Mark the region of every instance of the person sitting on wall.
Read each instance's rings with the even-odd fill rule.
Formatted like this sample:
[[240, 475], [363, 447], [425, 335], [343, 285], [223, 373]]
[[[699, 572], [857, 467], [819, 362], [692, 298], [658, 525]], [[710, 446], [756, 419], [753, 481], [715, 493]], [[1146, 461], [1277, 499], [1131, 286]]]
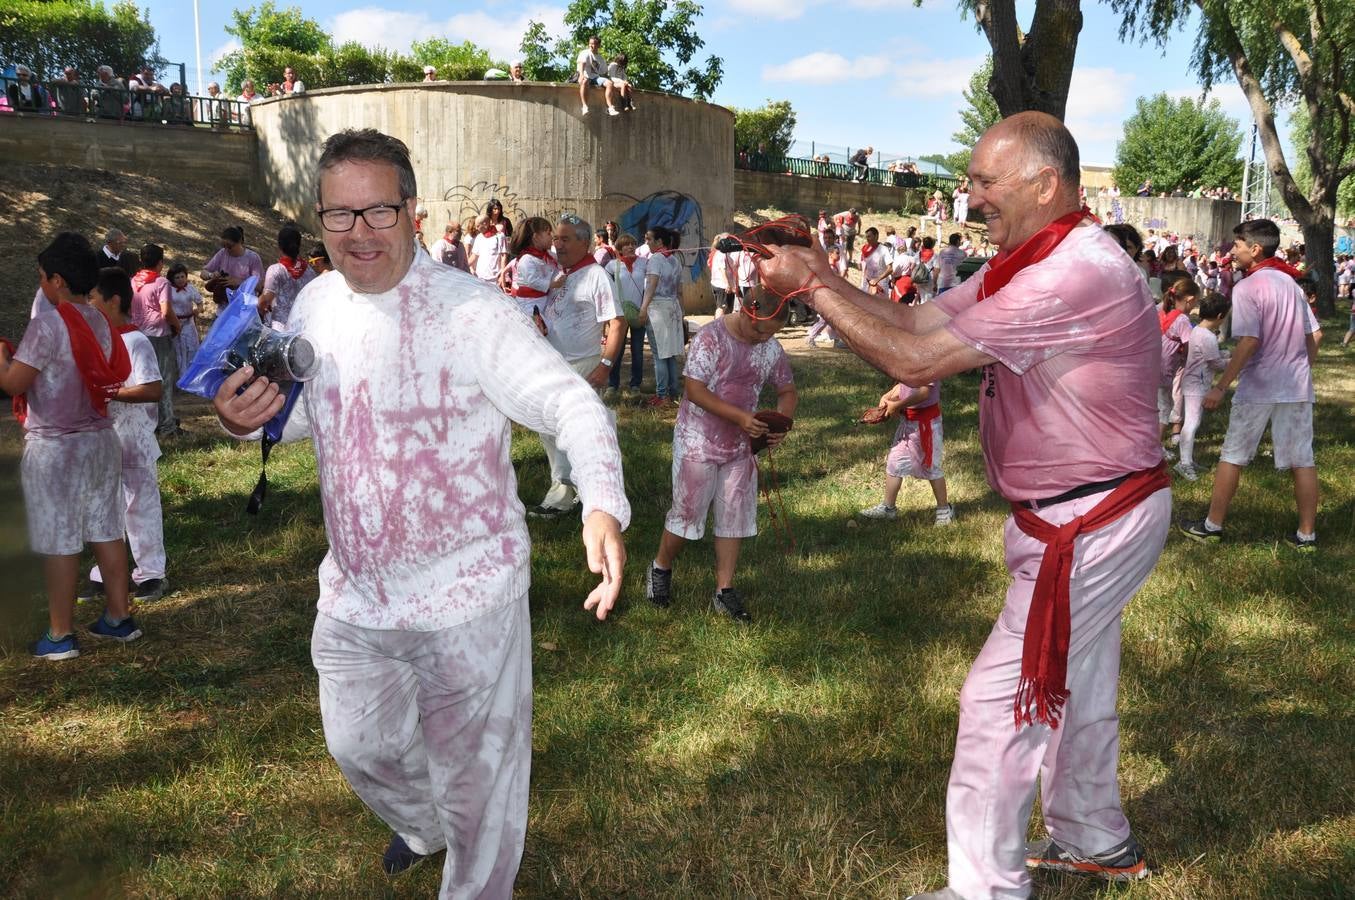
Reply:
[[628, 79], [627, 72], [628, 58], [625, 53], [618, 53], [608, 64], [607, 75], [608, 79], [619, 94], [619, 108], [625, 111], [630, 111], [635, 108], [632, 87]]
[[25, 65], [16, 65], [16, 81], [11, 81], [7, 87], [7, 92], [10, 109], [17, 111], [40, 111], [47, 107], [46, 95], [40, 84], [34, 79], [32, 71]]
[[873, 147], [866, 147], [860, 149], [851, 157], [850, 161], [855, 170], [855, 175], [853, 180], [857, 182], [863, 182], [868, 178], [869, 162], [869, 157], [874, 152]]
[[510, 68], [510, 80], [514, 83], [524, 83], [526, 80], [523, 65], [520, 61], [515, 61]]
[[426, 83], [436, 82], [438, 80], [436, 74], [437, 71], [435, 66], [427, 65], [423, 67], [424, 79], [422, 80]]
[[285, 96], [299, 95], [304, 93], [306, 89], [304, 82], [300, 80], [291, 66], [284, 67], [284, 77], [280, 86], [280, 95]]
[[586, 116], [589, 112], [586, 95], [588, 85], [603, 88], [608, 109], [608, 114], [612, 116], [621, 115], [615, 104], [615, 90], [610, 79], [605, 76], [606, 67], [598, 52], [600, 48], [600, 39], [595, 35], [588, 39], [587, 47], [579, 53], [576, 63], [575, 78], [578, 82], [581, 107], [581, 114]]

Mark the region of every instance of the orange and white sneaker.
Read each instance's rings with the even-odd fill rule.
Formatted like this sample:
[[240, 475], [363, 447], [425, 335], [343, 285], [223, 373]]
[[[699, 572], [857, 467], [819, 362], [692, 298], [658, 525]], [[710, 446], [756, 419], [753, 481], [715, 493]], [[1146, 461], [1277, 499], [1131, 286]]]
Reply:
[[1135, 881], [1148, 877], [1150, 873], [1146, 860], [1146, 852], [1131, 834], [1126, 841], [1098, 854], [1083, 856], [1062, 847], [1051, 839], [1028, 843], [1026, 847], [1026, 867], [1034, 869], [1084, 875], [1117, 882]]

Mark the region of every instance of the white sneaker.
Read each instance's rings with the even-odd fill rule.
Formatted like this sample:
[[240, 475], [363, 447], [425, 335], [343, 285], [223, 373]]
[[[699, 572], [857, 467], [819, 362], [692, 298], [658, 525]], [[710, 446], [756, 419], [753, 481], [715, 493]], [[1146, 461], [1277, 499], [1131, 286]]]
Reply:
[[1198, 479], [1198, 474], [1195, 468], [1187, 465], [1183, 462], [1178, 462], [1174, 467], [1174, 471], [1182, 477], [1189, 481], [1193, 482]]
[[861, 511], [858, 515], [864, 518], [875, 520], [886, 520], [891, 521], [897, 519], [897, 511], [896, 507], [888, 506], [882, 503]]
[[954, 511], [952, 506], [948, 504], [946, 506], [938, 507], [935, 512], [935, 516], [934, 525], [938, 527], [950, 525], [954, 523], [955, 519]]
[[613, 106], [608, 106], [608, 115], [613, 117], [621, 115], [621, 112]]
[[581, 115], [587, 116], [589, 113], [589, 108], [586, 104], [581, 107]]

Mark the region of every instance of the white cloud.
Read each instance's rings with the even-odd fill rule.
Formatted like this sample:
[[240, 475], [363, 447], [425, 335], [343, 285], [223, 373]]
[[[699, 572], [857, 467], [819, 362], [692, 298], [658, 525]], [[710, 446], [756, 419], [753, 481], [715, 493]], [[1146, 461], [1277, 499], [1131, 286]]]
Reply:
[[1244, 92], [1235, 82], [1227, 82], [1216, 85], [1210, 93], [1203, 95], [1200, 87], [1170, 90], [1166, 92], [1170, 97], [1177, 99], [1189, 99], [1198, 103], [1203, 98], [1206, 103], [1212, 99], [1217, 99], [1223, 112], [1236, 120], [1244, 131], [1248, 130], [1252, 117], [1252, 112]]
[[551, 35], [563, 33], [563, 9], [551, 6], [534, 6], [515, 17], [507, 18], [480, 11], [456, 14], [446, 19], [437, 19], [424, 13], [398, 12], [372, 6], [343, 12], [334, 17], [330, 29], [336, 43], [352, 40], [367, 46], [406, 52], [414, 41], [441, 36], [452, 42], [470, 41], [488, 50], [493, 57], [510, 60], [518, 56], [521, 38], [529, 20], [542, 21]]
[[208, 67], [214, 69], [220, 62], [222, 58], [228, 54], [241, 49], [242, 45], [237, 39], [232, 38], [208, 54], [206, 60]]
[[968, 85], [970, 77], [983, 61], [982, 56], [945, 59], [925, 59], [913, 57], [892, 67], [889, 76], [891, 83], [891, 95], [903, 97], [925, 97], [933, 99], [959, 98]]
[[801, 56], [778, 65], [763, 66], [762, 80], [772, 82], [796, 82], [814, 84], [842, 83], [880, 77], [890, 70], [890, 60], [883, 56], [865, 56], [850, 60], [840, 54], [820, 51]]
[[1065, 123], [1078, 142], [1084, 161], [1090, 164], [1105, 164], [1114, 158], [1115, 145], [1123, 134], [1123, 122], [1131, 114], [1134, 96], [1133, 87], [1136, 77], [1133, 73], [1123, 72], [1110, 67], [1076, 67], [1073, 72], [1065, 115]]

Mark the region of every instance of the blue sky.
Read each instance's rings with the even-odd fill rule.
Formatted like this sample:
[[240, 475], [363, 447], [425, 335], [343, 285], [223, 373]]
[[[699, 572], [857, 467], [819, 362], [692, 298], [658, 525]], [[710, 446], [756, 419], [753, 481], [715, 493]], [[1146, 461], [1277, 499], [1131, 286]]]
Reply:
[[[907, 0], [726, 0], [707, 4], [700, 31], [707, 45], [702, 52], [723, 57], [726, 77], [712, 100], [725, 105], [757, 106], [769, 99], [790, 99], [798, 115], [797, 139], [839, 146], [871, 145], [888, 153], [913, 156], [956, 149], [949, 136], [958, 128], [962, 89], [987, 50], [987, 43], [951, 0], [926, 0], [920, 9]], [[1184, 31], [1165, 51], [1118, 41], [1118, 21], [1105, 5], [1087, 1], [1066, 121], [1081, 145], [1084, 163], [1113, 165], [1116, 141], [1137, 97], [1165, 91], [1176, 96], [1199, 97], [1199, 85], [1188, 65], [1195, 30]], [[478, 4], [440, 4], [402, 0], [381, 4], [343, 0], [318, 3], [301, 0], [300, 7], [338, 37], [405, 51], [411, 41], [437, 35], [456, 41], [469, 39], [511, 60], [528, 19], [543, 20], [557, 32], [566, 3], [549, 0], [485, 0]], [[187, 63], [190, 89], [196, 89], [193, 6], [189, 0], [141, 0], [158, 32], [164, 57]], [[233, 43], [225, 29], [234, 3], [200, 3], [202, 52], [206, 68]], [[1248, 131], [1251, 117], [1240, 89], [1230, 80], [1214, 91], [1227, 112]], [[1030, 2], [1020, 4], [1022, 22], [1029, 22]]]

